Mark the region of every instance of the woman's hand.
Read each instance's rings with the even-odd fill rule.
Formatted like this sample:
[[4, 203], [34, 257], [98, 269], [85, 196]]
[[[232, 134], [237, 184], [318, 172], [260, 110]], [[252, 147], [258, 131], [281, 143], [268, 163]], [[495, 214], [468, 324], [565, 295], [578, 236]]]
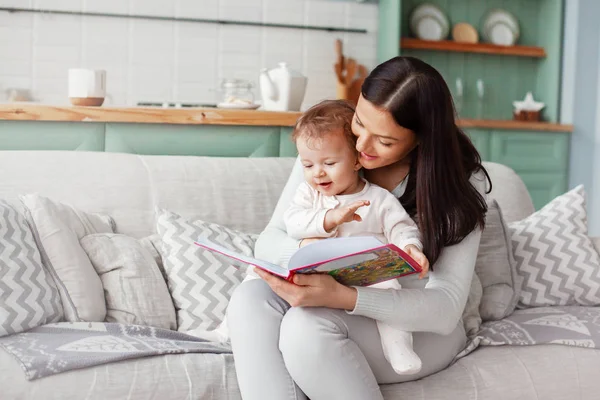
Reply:
[[254, 268], [254, 270], [271, 288], [276, 294], [286, 301], [293, 307], [325, 307], [338, 309], [353, 310], [355, 306], [357, 298], [357, 291], [353, 288], [345, 286], [337, 282], [330, 275], [324, 274], [296, 274], [293, 278], [293, 283], [287, 281], [277, 276], [271, 274], [259, 268]]

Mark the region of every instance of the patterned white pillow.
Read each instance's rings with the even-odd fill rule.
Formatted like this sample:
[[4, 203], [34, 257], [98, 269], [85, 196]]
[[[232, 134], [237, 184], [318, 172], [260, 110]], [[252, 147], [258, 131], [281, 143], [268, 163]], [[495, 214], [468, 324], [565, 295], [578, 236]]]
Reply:
[[215, 257], [214, 253], [200, 248], [192, 242], [201, 237], [208, 238], [217, 243], [248, 256], [253, 256], [256, 235], [251, 235], [199, 220], [190, 221], [172, 212], [165, 210], [157, 210], [157, 230], [162, 239], [163, 261], [169, 288], [177, 314], [178, 331], [210, 331], [215, 329], [223, 319], [231, 295], [236, 286], [240, 284], [244, 276], [244, 272], [237, 269], [221, 257]]
[[32, 231], [25, 218], [6, 202], [0, 200], [0, 337], [25, 331], [40, 325], [60, 321], [63, 315], [62, 305], [59, 293], [54, 281], [43, 265], [40, 252], [37, 247]]
[[580, 186], [554, 199], [539, 211], [520, 221], [509, 224], [517, 271], [523, 280], [518, 306], [521, 308], [530, 307], [572, 305], [576, 304], [590, 306], [600, 305], [600, 258], [587, 233], [587, 219], [584, 187]]

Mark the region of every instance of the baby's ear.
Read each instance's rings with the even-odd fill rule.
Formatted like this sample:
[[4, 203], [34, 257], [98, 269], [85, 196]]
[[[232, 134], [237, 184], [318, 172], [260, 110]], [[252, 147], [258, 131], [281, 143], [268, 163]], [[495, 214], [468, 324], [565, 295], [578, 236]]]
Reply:
[[359, 171], [362, 167], [362, 166], [359, 161], [357, 157], [354, 168], [355, 171]]

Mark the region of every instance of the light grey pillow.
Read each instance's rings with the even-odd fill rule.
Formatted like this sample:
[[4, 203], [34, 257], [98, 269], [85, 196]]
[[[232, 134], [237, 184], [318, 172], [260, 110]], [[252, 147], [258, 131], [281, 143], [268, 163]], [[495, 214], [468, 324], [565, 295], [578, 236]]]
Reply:
[[63, 315], [62, 305], [59, 292], [55, 283], [49, 272], [45, 269], [31, 229], [25, 218], [6, 202], [0, 200], [0, 337], [28, 330], [37, 326], [60, 321]]
[[82, 237], [94, 233], [114, 233], [115, 224], [112, 218], [104, 215], [88, 213], [68, 204], [58, 202], [38, 194], [29, 194], [20, 197], [21, 201], [31, 216], [33, 228], [39, 241], [40, 250], [45, 254], [54, 278], [57, 282], [63, 305], [66, 320], [70, 322], [85, 321], [104, 321], [106, 314], [102, 285], [100, 280], [79, 242]]
[[201, 237], [208, 238], [212, 241], [248, 256], [253, 256], [257, 235], [250, 235], [215, 224], [199, 220], [191, 221], [167, 210], [157, 210], [157, 230], [162, 239], [162, 255], [169, 288], [177, 312], [178, 331], [213, 331], [223, 319], [231, 295], [236, 286], [240, 284], [244, 276], [244, 271], [239, 271], [226, 260], [194, 244], [194, 241]]
[[176, 329], [176, 319], [174, 307], [165, 281], [152, 254], [145, 249], [140, 242], [134, 238], [121, 234], [100, 233], [88, 235], [81, 239], [80, 244], [87, 254], [103, 285], [106, 302], [106, 321], [127, 324], [143, 325], [166, 329]]
[[572, 190], [554, 199], [540, 210], [526, 218], [509, 224], [518, 274], [524, 278], [519, 303], [520, 308], [530, 307], [576, 305], [595, 306], [600, 305], [600, 257], [588, 236], [587, 225], [587, 216], [585, 204], [585, 192], [582, 184]]
[[472, 338], [479, 331], [482, 321], [479, 309], [482, 297], [482, 286], [479, 277], [474, 272], [471, 284], [469, 295], [462, 316], [463, 323], [466, 334], [468, 338]]
[[149, 236], [139, 239], [140, 244], [151, 254], [155, 261], [166, 282], [167, 277], [162, 259], [161, 251], [162, 249], [162, 240], [159, 234], [154, 234]]
[[481, 282], [483, 293], [479, 310], [483, 321], [498, 320], [510, 315], [514, 310], [518, 300], [521, 280], [518, 276], [510, 242], [510, 234], [497, 201], [493, 199], [488, 205], [488, 209], [485, 220], [485, 227], [482, 233], [475, 269], [475, 271]]

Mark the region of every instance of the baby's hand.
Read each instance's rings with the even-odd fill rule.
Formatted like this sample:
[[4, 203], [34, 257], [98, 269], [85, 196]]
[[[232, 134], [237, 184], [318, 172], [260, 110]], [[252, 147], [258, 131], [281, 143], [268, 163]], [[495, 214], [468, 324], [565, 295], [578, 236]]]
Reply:
[[366, 200], [359, 200], [349, 205], [342, 207], [336, 209], [328, 210], [325, 216], [325, 220], [324, 225], [326, 231], [328, 232], [332, 230], [342, 224], [353, 221], [362, 221], [362, 218], [355, 212], [361, 207], [370, 205], [370, 201]]
[[427, 258], [421, 250], [417, 246], [413, 245], [407, 245], [404, 250], [410, 256], [422, 267], [422, 271], [419, 275], [419, 280], [425, 277], [429, 270], [429, 262]]

